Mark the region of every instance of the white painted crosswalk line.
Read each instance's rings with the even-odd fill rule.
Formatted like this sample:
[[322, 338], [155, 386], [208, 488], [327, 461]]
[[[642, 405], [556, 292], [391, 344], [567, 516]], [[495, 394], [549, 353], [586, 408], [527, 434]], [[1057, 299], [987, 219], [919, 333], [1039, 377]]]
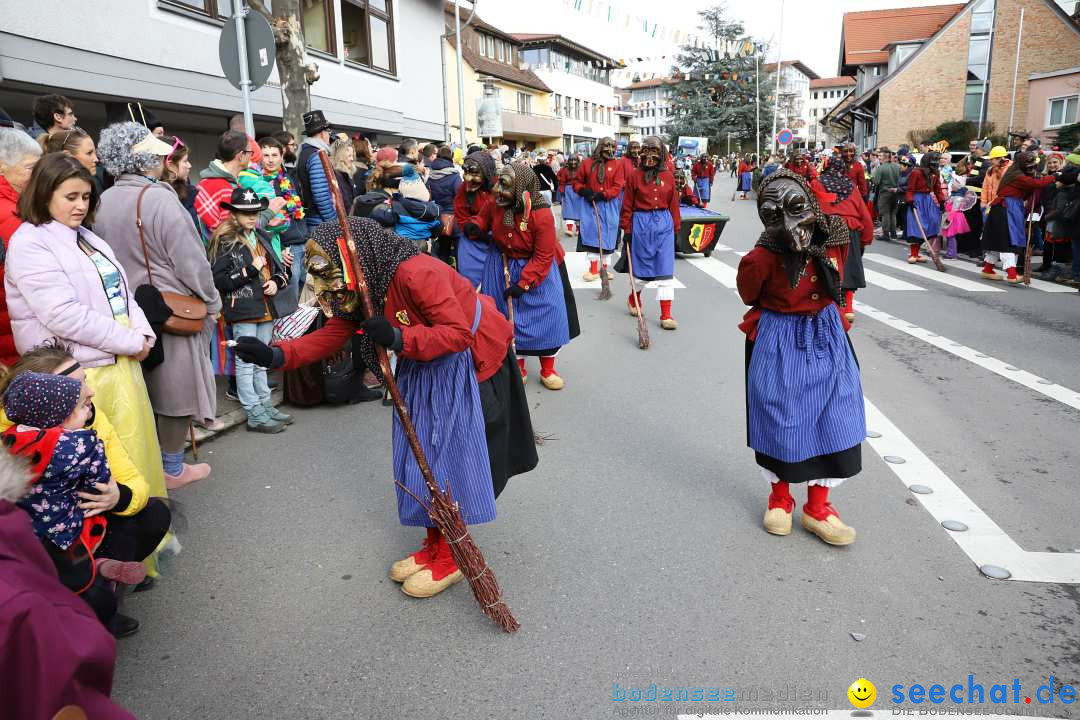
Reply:
[[1071, 584], [1080, 583], [1080, 553], [1026, 552], [908, 438], [869, 400], [869, 399], [865, 399], [867, 428], [882, 436], [866, 440], [880, 457], [902, 459], [902, 463], [885, 461], [888, 466], [906, 486], [920, 485], [930, 488], [931, 493], [911, 493], [939, 523], [951, 520], [963, 523], [969, 529], [947, 532], [977, 566], [992, 565], [1005, 568], [1011, 573], [1011, 580]]
[[856, 308], [857, 312], [943, 350], [1070, 407], [1080, 410], [1080, 392], [1055, 383], [950, 339], [879, 310], [856, 299]]
[[1006, 292], [1004, 288], [998, 287], [985, 281], [974, 281], [918, 265], [913, 265], [901, 260], [875, 253], [866, 253], [863, 257], [864, 259], [932, 281], [947, 285], [963, 290], [973, 292]]
[[[1030, 287], [1044, 292], [1057, 293], [1076, 293], [1076, 288], [1032, 278]], [[950, 268], [955, 268], [975, 273], [981, 273], [981, 265], [979, 265], [961, 260], [952, 260], [946, 259], [942, 261]]]
[[719, 282], [727, 288], [732, 289], [736, 289], [736, 281], [737, 269], [714, 257], [700, 258], [687, 258], [685, 261], [701, 270]]
[[[599, 291], [601, 284], [599, 279], [591, 282], [584, 281], [582, 277], [589, 266], [587, 253], [581, 252], [567, 252], [564, 260], [572, 289], [593, 289]], [[614, 266], [619, 256], [618, 254], [611, 255], [608, 261], [609, 256], [605, 253], [605, 260], [609, 265], [609, 269]], [[673, 287], [677, 289], [685, 289], [685, 285], [675, 277]], [[646, 288], [656, 288], [655, 282], [646, 283]], [[626, 276], [622, 276], [624, 283], [628, 283]], [[621, 277], [616, 273], [616, 279]]]
[[888, 290], [911, 291], [925, 291], [925, 288], [907, 282], [873, 270], [864, 268], [864, 276], [868, 283]]

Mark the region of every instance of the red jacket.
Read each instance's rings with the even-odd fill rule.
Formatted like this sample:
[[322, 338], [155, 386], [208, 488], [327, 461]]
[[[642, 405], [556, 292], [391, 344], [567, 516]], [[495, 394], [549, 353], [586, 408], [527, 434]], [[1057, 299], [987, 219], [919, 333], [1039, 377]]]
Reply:
[[702, 203], [689, 183], [683, 186], [680, 198], [681, 204], [697, 207], [701, 207]]
[[708, 161], [703, 164], [699, 159], [691, 166], [691, 175], [692, 179], [696, 180], [700, 178], [705, 178], [712, 182], [715, 174], [715, 168], [712, 162]]
[[[796, 288], [791, 287], [780, 255], [762, 247], [755, 247], [740, 260], [736, 279], [738, 292], [745, 304], [751, 306], [739, 327], [750, 340], [755, 340], [758, 322], [762, 308], [785, 314], [815, 314], [834, 302], [816, 273], [817, 265], [812, 260]], [[827, 256], [836, 262], [842, 278], [843, 270], [848, 252], [848, 246], [826, 247]], [[846, 331], [851, 326], [841, 314], [841, 320]]]
[[828, 192], [820, 182], [813, 182], [811, 186], [824, 214], [840, 216], [851, 230], [859, 231], [861, 244], [864, 248], [872, 243], [874, 226], [872, 216], [864, 200], [853, 191], [842, 201], [836, 202], [836, 196], [832, 193]]
[[10, 367], [20, 358], [14, 343], [9, 312], [7, 308], [4, 286], [4, 268], [9, 240], [23, 222], [15, 214], [18, 195], [10, 184], [4, 177], [0, 175], [0, 240], [3, 246], [0, 255], [0, 364]]
[[631, 234], [633, 227], [633, 212], [667, 209], [671, 214], [676, 233], [680, 226], [679, 194], [672, 174], [665, 170], [658, 174], [660, 184], [646, 182], [644, 170], [636, 169], [627, 182], [620, 217], [620, 227], [624, 233]]
[[483, 214], [487, 211], [488, 206], [494, 203], [491, 192], [480, 190], [475, 192], [472, 202], [469, 202], [465, 184], [461, 183], [454, 197], [453, 208], [455, 223], [458, 229], [463, 228], [464, 224], [471, 221], [475, 216]]
[[484, 231], [490, 231], [492, 239], [500, 251], [508, 257], [529, 259], [521, 273], [518, 284], [527, 289], [536, 286], [545, 279], [554, 262], [561, 262], [566, 253], [556, 239], [553, 215], [550, 208], [542, 208], [532, 211], [522, 231], [522, 214], [515, 214], [512, 225], [508, 227], [503, 223], [504, 209], [492, 202], [485, 215], [477, 216], [473, 221]]
[[[427, 362], [448, 354], [471, 349], [478, 383], [489, 379], [503, 363], [513, 335], [513, 328], [488, 296], [478, 294], [466, 279], [444, 263], [426, 254], [419, 254], [400, 264], [388, 288], [383, 315], [395, 327], [401, 330], [403, 346], [400, 356], [422, 362]], [[285, 354], [284, 369], [294, 369], [327, 357], [341, 349], [357, 331], [359, 323], [334, 316], [321, 329], [297, 339], [278, 344]], [[481, 319], [475, 335], [470, 332], [479, 300], [482, 310]]]
[[563, 165], [558, 172], [556, 176], [559, 184], [559, 190], [564, 192], [567, 185], [572, 185], [573, 177], [568, 166]]
[[581, 164], [573, 182], [573, 189], [580, 194], [587, 185], [595, 193], [602, 193], [604, 200], [611, 200], [617, 197], [624, 187], [626, 180], [625, 173], [625, 165], [618, 159], [607, 161], [605, 165], [605, 178], [602, 184], [598, 181], [597, 176], [593, 169], [594, 162], [591, 157], [585, 159]]
[[869, 190], [868, 183], [864, 167], [860, 161], [854, 160], [848, 171], [848, 175], [855, 184], [860, 196], [865, 198], [868, 194]]
[[623, 170], [624, 178], [628, 179], [637, 168], [639, 166], [628, 156], [624, 155], [619, 159], [623, 166]]
[[818, 178], [818, 174], [812, 163], [806, 161], [799, 166], [792, 162], [788, 162], [784, 167], [792, 172], [802, 176], [808, 181], [812, 182]]
[[941, 207], [945, 199], [945, 194], [939, 182], [933, 181], [928, 184], [925, 174], [921, 168], [917, 168], [912, 171], [908, 177], [906, 195], [906, 202], [913, 203], [915, 193], [931, 193]]
[[1010, 180], [1009, 185], [1000, 185], [992, 205], [1001, 205], [1005, 197], [1013, 197], [1025, 200], [1038, 190], [1047, 186], [1056, 181], [1056, 176], [1050, 175], [1037, 179], [1028, 175], [1021, 175]]

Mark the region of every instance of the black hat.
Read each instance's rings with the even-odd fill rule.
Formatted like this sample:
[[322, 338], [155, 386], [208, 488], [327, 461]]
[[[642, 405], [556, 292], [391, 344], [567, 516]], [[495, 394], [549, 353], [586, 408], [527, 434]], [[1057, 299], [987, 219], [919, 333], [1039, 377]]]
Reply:
[[326, 120], [322, 110], [313, 110], [303, 114], [304, 130], [305, 135], [312, 136], [330, 128], [331, 124]]
[[234, 188], [229, 202], [223, 201], [219, 203], [220, 207], [233, 212], [248, 213], [255, 214], [267, 209], [269, 201], [265, 198], [259, 198], [253, 189], [238, 187]]

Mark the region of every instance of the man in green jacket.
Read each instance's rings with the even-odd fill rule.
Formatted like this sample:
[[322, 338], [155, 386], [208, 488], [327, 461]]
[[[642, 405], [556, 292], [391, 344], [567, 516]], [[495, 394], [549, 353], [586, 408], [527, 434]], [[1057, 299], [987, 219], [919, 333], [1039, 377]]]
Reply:
[[891, 150], [887, 147], [881, 149], [881, 162], [873, 171], [871, 178], [871, 183], [877, 190], [877, 210], [880, 218], [883, 238], [890, 239], [896, 237], [896, 218], [898, 190], [900, 177], [900, 169]]

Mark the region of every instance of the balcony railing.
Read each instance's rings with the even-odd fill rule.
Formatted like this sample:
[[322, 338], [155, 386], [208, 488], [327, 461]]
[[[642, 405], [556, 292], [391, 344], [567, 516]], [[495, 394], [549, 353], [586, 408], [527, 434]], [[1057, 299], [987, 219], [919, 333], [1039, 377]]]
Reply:
[[518, 135], [552, 137], [562, 136], [562, 120], [553, 116], [519, 112], [503, 109], [502, 114], [502, 127], [504, 135]]

